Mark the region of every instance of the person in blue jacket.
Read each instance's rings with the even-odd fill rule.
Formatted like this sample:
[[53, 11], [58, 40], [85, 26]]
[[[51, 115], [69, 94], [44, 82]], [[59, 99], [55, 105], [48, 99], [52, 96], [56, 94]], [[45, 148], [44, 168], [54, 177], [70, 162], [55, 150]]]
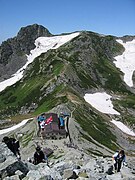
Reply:
[[64, 128], [65, 124], [65, 119], [64, 118], [70, 115], [66, 114], [65, 115], [62, 111], [59, 116], [60, 125], [60, 129]]

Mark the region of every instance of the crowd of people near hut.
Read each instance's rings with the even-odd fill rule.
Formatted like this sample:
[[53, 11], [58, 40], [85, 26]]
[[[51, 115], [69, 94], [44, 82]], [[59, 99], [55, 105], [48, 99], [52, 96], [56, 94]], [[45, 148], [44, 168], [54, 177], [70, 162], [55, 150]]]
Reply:
[[70, 116], [68, 115], [70, 114], [68, 114], [61, 112], [59, 115], [59, 117], [57, 114], [53, 113], [49, 113], [47, 114], [43, 113], [37, 117], [38, 127], [38, 131], [37, 135], [43, 137], [43, 131], [45, 131], [46, 127], [50, 127], [50, 129], [54, 129], [53, 128], [55, 125], [55, 130], [57, 131], [63, 129], [65, 129], [65, 118]]
[[[43, 129], [45, 125], [46, 125], [50, 124], [53, 120], [52, 116], [51, 116], [48, 118], [46, 118], [46, 114], [44, 113], [43, 113], [37, 117], [38, 125], [39, 125], [39, 129]], [[64, 118], [70, 115], [68, 114], [66, 114], [62, 112], [59, 114], [58, 120], [58, 124], [59, 128], [60, 129], [64, 128], [65, 124], [65, 119]]]

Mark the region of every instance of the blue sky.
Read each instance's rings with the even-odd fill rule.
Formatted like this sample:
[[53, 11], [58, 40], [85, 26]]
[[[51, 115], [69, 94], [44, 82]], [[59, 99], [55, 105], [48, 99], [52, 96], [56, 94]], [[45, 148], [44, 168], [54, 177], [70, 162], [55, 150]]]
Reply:
[[0, 42], [8, 38], [16, 36], [21, 27], [36, 23], [42, 25], [48, 29], [52, 34], [57, 34], [69, 32], [85, 30], [92, 31], [103, 34], [109, 34], [117, 36], [130, 35], [135, 35], [135, 0], [0, 0]]

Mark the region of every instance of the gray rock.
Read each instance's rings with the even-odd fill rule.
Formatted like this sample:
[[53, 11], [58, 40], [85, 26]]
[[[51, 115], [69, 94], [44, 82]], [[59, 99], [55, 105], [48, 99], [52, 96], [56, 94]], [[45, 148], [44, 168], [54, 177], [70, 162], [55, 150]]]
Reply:
[[73, 175], [73, 171], [70, 169], [68, 170], [64, 170], [63, 177], [63, 179], [67, 179], [71, 177]]
[[17, 175], [12, 175], [14, 176], [4, 178], [3, 180], [20, 180], [19, 176]]
[[[40, 178], [44, 178], [43, 177], [39, 171], [37, 170], [32, 170], [28, 172], [27, 177], [28, 179], [39, 180]], [[25, 179], [25, 178], [24, 177], [24, 179]]]
[[29, 170], [26, 164], [19, 160], [19, 162], [15, 155], [7, 148], [7, 146], [3, 143], [1, 143], [0, 146], [1, 159], [0, 168], [0, 178], [4, 179], [5, 178], [8, 176], [12, 176], [15, 175], [16, 171], [20, 170], [21, 173], [22, 171], [23, 177], [27, 175], [25, 174], [27, 174]]
[[17, 170], [20, 170], [23, 174], [25, 177], [26, 175], [27, 174], [29, 170], [25, 164], [21, 161], [15, 161], [13, 164], [12, 160], [8, 166], [7, 164], [7, 167], [0, 170], [0, 177], [5, 178], [3, 177], [10, 176], [14, 175]]
[[111, 165], [106, 172], [108, 175], [112, 175], [113, 173], [113, 166]]
[[78, 175], [73, 171], [72, 175], [68, 178], [66, 179], [68, 180], [73, 179], [77, 179], [78, 177]]
[[6, 157], [2, 154], [0, 154], [0, 163], [3, 163], [6, 159]]

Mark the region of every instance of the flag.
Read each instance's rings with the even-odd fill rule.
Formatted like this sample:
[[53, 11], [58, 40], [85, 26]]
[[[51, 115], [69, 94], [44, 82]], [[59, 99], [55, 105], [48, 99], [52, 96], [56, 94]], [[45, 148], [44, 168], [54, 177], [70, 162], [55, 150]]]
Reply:
[[45, 120], [45, 125], [46, 125], [50, 124], [53, 120], [52, 116], [51, 116]]

